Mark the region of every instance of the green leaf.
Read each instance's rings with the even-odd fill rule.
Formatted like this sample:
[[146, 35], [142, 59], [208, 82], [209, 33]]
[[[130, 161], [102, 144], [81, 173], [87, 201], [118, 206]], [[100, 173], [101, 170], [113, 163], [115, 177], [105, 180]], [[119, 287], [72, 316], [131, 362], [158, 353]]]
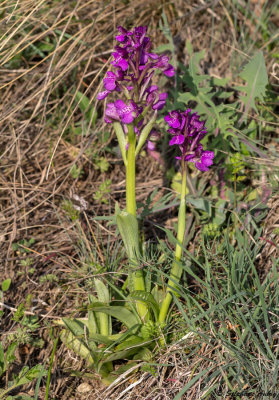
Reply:
[[263, 52], [259, 50], [254, 56], [245, 66], [243, 70], [239, 76], [248, 83], [245, 87], [236, 87], [244, 93], [244, 96], [240, 96], [240, 100], [244, 103], [245, 107], [244, 113], [240, 121], [247, 118], [247, 114], [251, 108], [257, 111], [255, 103], [255, 99], [257, 98], [263, 101], [263, 97], [265, 94], [266, 87], [268, 83], [268, 78]]
[[140, 254], [139, 245], [139, 241], [138, 224], [137, 219], [134, 215], [130, 214], [125, 211], [119, 212], [121, 211], [116, 210], [116, 221], [128, 256], [130, 260], [134, 260], [139, 258]]
[[87, 122], [90, 123], [91, 121], [92, 126], [94, 126], [97, 118], [97, 114], [96, 110], [94, 113], [94, 108], [91, 103], [90, 99], [84, 94], [82, 92], [78, 91], [75, 96], [75, 99], [80, 109], [85, 115]]
[[133, 300], [138, 301], [136, 302], [140, 301], [147, 304], [148, 308], [149, 308], [153, 311], [155, 319], [156, 321], [158, 317], [160, 311], [159, 306], [154, 297], [152, 294], [141, 290], [137, 290], [132, 292], [131, 292], [128, 298], [129, 299], [130, 298]]
[[153, 354], [147, 347], [143, 347], [133, 358], [135, 360], [148, 361], [150, 362], [153, 358]]
[[111, 341], [108, 336], [96, 333], [97, 334], [92, 334], [89, 340], [89, 346], [92, 341], [93, 341], [104, 344], [108, 346], [114, 343], [112, 339]]
[[121, 124], [118, 122], [114, 122], [113, 125], [118, 141], [122, 156], [125, 166], [127, 166], [127, 161], [126, 150], [127, 140], [122, 128]]
[[69, 331], [65, 329], [63, 329], [60, 334], [60, 337], [63, 343], [70, 349], [87, 361], [89, 365], [94, 364], [93, 353], [93, 352], [88, 349], [83, 342], [78, 339], [76, 339], [74, 335]]
[[11, 279], [9, 278], [5, 280], [2, 282], [2, 291], [4, 292], [8, 290], [10, 286], [11, 282]]
[[82, 337], [84, 336], [84, 332], [85, 324], [81, 321], [77, 319], [63, 318], [62, 319], [62, 320], [65, 325], [72, 333], [75, 337]]
[[147, 342], [146, 341], [146, 340], [141, 337], [134, 335], [132, 335], [130, 336], [116, 347], [116, 351], [119, 351], [124, 350], [128, 348], [140, 346], [144, 345], [142, 344]]
[[226, 218], [225, 205], [226, 207], [227, 202], [228, 201], [224, 200], [221, 199], [217, 201], [213, 210], [214, 214], [213, 221], [213, 223], [219, 225], [217, 226], [222, 225]]
[[117, 319], [129, 328], [132, 328], [136, 326], [141, 323], [141, 321], [139, 317], [138, 317], [126, 308], [121, 306], [106, 306], [102, 304], [94, 303], [90, 305], [89, 304], [89, 309], [92, 310], [96, 312], [102, 312], [107, 314]]
[[9, 345], [7, 350], [6, 353], [5, 357], [6, 361], [7, 364], [13, 362], [15, 359], [14, 353], [15, 353], [17, 347], [17, 343], [15, 342], [14, 342]]
[[193, 205], [196, 208], [200, 210], [205, 211], [210, 217], [211, 215], [212, 210], [210, 202], [206, 199], [202, 198], [195, 198], [191, 196], [187, 196], [187, 201]]
[[100, 280], [95, 278], [94, 281], [95, 286], [96, 288], [98, 300], [103, 303], [107, 303], [107, 305], [110, 301], [110, 296], [109, 291], [105, 284]]
[[138, 348], [136, 346], [135, 348], [122, 350], [117, 352], [113, 353], [104, 359], [104, 362], [109, 362], [117, 360], [128, 359], [132, 356], [138, 352]]
[[5, 371], [6, 370], [5, 365], [4, 359], [5, 361], [4, 355], [4, 351], [1, 341], [0, 344], [0, 378], [1, 376]]
[[115, 370], [113, 371], [109, 374], [103, 379], [102, 380], [103, 383], [108, 386], [114, 382], [118, 377], [127, 371], [131, 369], [132, 369], [131, 373], [135, 372], [135, 369], [132, 367], [134, 367], [139, 363], [130, 361], [125, 364], [122, 365]]
[[[104, 283], [100, 280], [98, 279], [94, 279], [94, 281], [97, 293], [98, 300], [102, 303], [108, 305], [110, 301], [110, 295], [108, 289]], [[111, 324], [110, 317], [105, 313], [99, 313], [99, 325], [100, 333], [107, 336], [107, 335], [111, 334]]]

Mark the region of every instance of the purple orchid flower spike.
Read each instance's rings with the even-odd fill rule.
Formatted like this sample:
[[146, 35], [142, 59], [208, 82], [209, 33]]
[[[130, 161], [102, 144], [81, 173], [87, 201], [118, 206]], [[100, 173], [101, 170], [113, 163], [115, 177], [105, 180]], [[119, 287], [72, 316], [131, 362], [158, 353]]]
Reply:
[[[145, 144], [153, 127], [156, 122], [157, 114], [165, 105], [168, 96], [166, 92], [160, 93], [158, 87], [153, 81], [156, 71], [162, 73], [171, 78], [175, 72], [173, 67], [169, 62], [169, 57], [165, 54], [159, 55], [152, 52], [152, 40], [146, 35], [148, 26], [139, 26], [129, 31], [122, 26], [118, 26], [118, 33], [115, 38], [117, 43], [112, 53], [111, 70], [107, 72], [103, 80], [103, 89], [97, 95], [97, 100], [103, 100], [113, 93], [118, 93], [120, 96], [113, 102], [108, 102], [105, 112], [105, 123], [114, 123], [114, 129], [116, 133], [118, 141], [121, 147], [121, 151], [124, 162], [127, 163], [126, 157], [126, 153], [129, 149], [134, 148], [136, 157]], [[153, 145], [150, 141], [147, 147], [148, 151], [154, 152]], [[127, 143], [134, 140], [134, 147], [129, 147]]]
[[169, 113], [164, 119], [169, 124], [170, 128], [168, 131], [173, 136], [169, 142], [170, 146], [178, 145], [181, 152], [181, 155], [175, 158], [182, 160], [185, 162], [194, 162], [197, 169], [201, 171], [208, 171], [210, 166], [213, 164], [214, 152], [212, 151], [203, 150], [203, 146], [200, 142], [206, 134], [205, 121], [202, 121], [197, 113], [192, 113], [190, 108], [183, 112], [175, 110]]
[[138, 105], [140, 104], [143, 109], [147, 107], [154, 110], [161, 110], [165, 105], [167, 97], [167, 93], [159, 93], [157, 86], [152, 84], [152, 80], [154, 75], [155, 70], [161, 70], [166, 76], [171, 77], [174, 75], [175, 71], [173, 67], [169, 62], [168, 56], [164, 54], [160, 56], [151, 52], [152, 44], [150, 38], [146, 36], [147, 26], [139, 26], [130, 31], [121, 26], [118, 27], [119, 34], [115, 37], [118, 43], [114, 48], [112, 65], [114, 70], [108, 72], [103, 80], [104, 90], [97, 95], [97, 100], [104, 100], [111, 92], [122, 92], [129, 101], [132, 100]]

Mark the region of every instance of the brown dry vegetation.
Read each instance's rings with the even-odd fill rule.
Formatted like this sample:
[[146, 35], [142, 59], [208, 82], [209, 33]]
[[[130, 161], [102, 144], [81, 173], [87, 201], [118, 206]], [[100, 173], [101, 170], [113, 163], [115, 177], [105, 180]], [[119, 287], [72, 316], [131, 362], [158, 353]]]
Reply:
[[[166, 40], [158, 28], [163, 9], [168, 19], [177, 50], [177, 60], [186, 62], [185, 40], [189, 38], [195, 49], [206, 49], [205, 71], [213, 76], [224, 77], [232, 75], [231, 60], [244, 55], [234, 19], [256, 39], [255, 21], [245, 19], [241, 13], [235, 16], [230, 14], [230, 1], [142, 1], [32, 0], [13, 1], [3, 0], [0, 6], [1, 23], [0, 60], [0, 90], [1, 94], [0, 115], [1, 147], [0, 204], [1, 280], [12, 278], [12, 286], [5, 296], [4, 316], [1, 320], [1, 337], [4, 342], [15, 329], [16, 324], [12, 319], [12, 310], [24, 302], [27, 311], [39, 316], [41, 329], [35, 334], [44, 340], [41, 349], [27, 344], [18, 347], [16, 366], [49, 363], [55, 332], [51, 325], [53, 320], [78, 313], [86, 297], [86, 291], [78, 284], [86, 281], [91, 272], [85, 267], [88, 257], [98, 264], [104, 262], [107, 242], [113, 248], [117, 239], [110, 227], [110, 235], [106, 224], [91, 218], [97, 215], [109, 215], [113, 212], [115, 203], [124, 201], [125, 177], [121, 160], [114, 155], [106, 156], [109, 166], [108, 171], [101, 174], [86, 150], [92, 149], [102, 157], [106, 146], [115, 146], [115, 140], [112, 134], [106, 143], [100, 142], [100, 133], [107, 130], [100, 117], [93, 131], [83, 125], [82, 135], [74, 136], [70, 144], [64, 137], [79, 120], [83, 124], [83, 116], [74, 100], [77, 91], [82, 91], [89, 97], [101, 118], [104, 105], [96, 104], [94, 99], [101, 85], [101, 79], [109, 62], [109, 56], [114, 44], [114, 35], [119, 24], [128, 27], [148, 24], [150, 36], [154, 38], [155, 46]], [[132, 380], [128, 378], [106, 393], [96, 377], [74, 377], [69, 374], [72, 369], [84, 372], [84, 363], [59, 344], [53, 367], [50, 398], [58, 400], [75, 399], [171, 399], [191, 378], [193, 365], [184, 365], [179, 346], [170, 347], [159, 361], [172, 364], [172, 368], [162, 367], [158, 379], [145, 372]], [[138, 187], [138, 200], [144, 199], [155, 187], [162, 188], [164, 184], [164, 169], [153, 159], [146, 157], [141, 159], [137, 177]], [[79, 220], [75, 224], [70, 220], [62, 206], [65, 199], [84, 204]], [[108, 205], [93, 200], [96, 190], [105, 179], [112, 179]], [[278, 224], [278, 197], [270, 207], [270, 225], [267, 221], [267, 238]], [[29, 254], [13, 249], [12, 244], [22, 239], [29, 240], [35, 238]], [[201, 347], [202, 361], [197, 358], [196, 363], [210, 366], [210, 350]], [[185, 398], [199, 399], [198, 381]], [[266, 264], [270, 250], [275, 258], [276, 248], [269, 243], [262, 258]], [[74, 178], [70, 171], [73, 165], [83, 169], [82, 177]], [[274, 61], [267, 56], [266, 61], [269, 73], [275, 72]], [[41, 50], [39, 44], [55, 43], [55, 47], [47, 51]], [[58, 277], [54, 281], [41, 279], [50, 273]], [[83, 253], [76, 244], [82, 239], [84, 246]], [[35, 387], [29, 386], [24, 393], [32, 394]], [[125, 393], [123, 392], [132, 382], [136, 384]], [[249, 7], [262, 7], [253, 1]], [[91, 250], [96, 240], [98, 244], [96, 251]], [[44, 388], [42, 384], [40, 398], [44, 398]], [[170, 209], [169, 220], [176, 216]], [[22, 263], [28, 256], [29, 266]], [[27, 295], [32, 296], [26, 304]], [[267, 48], [263, 41], [262, 48]]]

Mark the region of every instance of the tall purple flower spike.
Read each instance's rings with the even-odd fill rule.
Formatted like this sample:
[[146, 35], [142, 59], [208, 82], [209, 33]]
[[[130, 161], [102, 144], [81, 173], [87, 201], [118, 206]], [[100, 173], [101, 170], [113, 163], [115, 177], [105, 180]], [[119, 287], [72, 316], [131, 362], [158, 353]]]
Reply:
[[213, 164], [214, 152], [203, 150], [203, 146], [200, 142], [207, 132], [205, 126], [205, 121], [200, 121], [200, 116], [196, 113], [192, 113], [190, 108], [185, 111], [172, 111], [164, 118], [171, 128], [167, 131], [173, 136], [169, 142], [169, 146], [178, 145], [182, 155], [175, 158], [181, 159], [187, 162], [195, 162], [195, 167], [201, 171], [208, 171], [210, 166]]
[[[119, 34], [115, 37], [118, 43], [115, 47], [112, 54], [113, 58], [112, 65], [115, 70], [107, 72], [103, 80], [104, 89], [97, 96], [97, 100], [104, 100], [111, 92], [122, 92], [129, 101], [129, 105], [125, 104], [122, 100], [117, 100], [115, 103], [108, 103], [105, 115], [105, 121], [110, 123], [116, 120], [126, 124], [134, 122], [136, 117], [146, 108], [156, 110], [161, 110], [165, 105], [167, 97], [167, 93], [159, 93], [158, 87], [152, 84], [152, 80], [155, 70], [163, 72], [166, 76], [171, 77], [175, 74], [175, 70], [169, 62], [168, 56], [164, 55], [160, 56], [151, 52], [152, 44], [150, 38], [146, 36], [147, 26], [142, 26], [136, 27], [131, 31], [126, 30], [123, 26], [118, 27]], [[124, 107], [129, 107], [130, 111], [123, 114]], [[122, 101], [122, 103], [117, 102]]]

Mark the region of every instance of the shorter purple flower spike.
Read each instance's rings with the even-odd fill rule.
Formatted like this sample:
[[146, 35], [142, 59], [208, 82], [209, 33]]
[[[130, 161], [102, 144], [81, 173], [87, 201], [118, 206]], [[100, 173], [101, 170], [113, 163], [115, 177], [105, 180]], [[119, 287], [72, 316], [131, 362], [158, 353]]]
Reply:
[[178, 145], [182, 155], [175, 158], [180, 159], [186, 162], [195, 162], [195, 167], [201, 171], [208, 171], [210, 166], [213, 164], [214, 152], [203, 150], [203, 146], [200, 142], [206, 134], [205, 121], [202, 121], [197, 113], [191, 113], [191, 109], [188, 109], [183, 112], [177, 110], [170, 113], [164, 118], [171, 128], [167, 131], [174, 136], [172, 138], [169, 142], [169, 146]]

